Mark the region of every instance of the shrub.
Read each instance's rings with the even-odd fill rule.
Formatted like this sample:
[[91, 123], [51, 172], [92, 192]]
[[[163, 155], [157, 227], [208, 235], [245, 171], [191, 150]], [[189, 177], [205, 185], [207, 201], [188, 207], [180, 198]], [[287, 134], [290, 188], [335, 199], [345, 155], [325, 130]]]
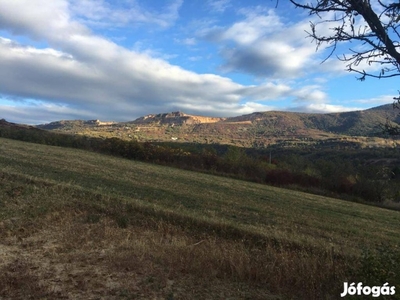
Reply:
[[400, 249], [398, 246], [388, 245], [379, 245], [375, 251], [372, 251], [368, 249], [364, 249], [361, 258], [360, 267], [354, 275], [353, 280], [357, 282], [363, 282], [364, 285], [373, 286], [381, 286], [387, 282], [389, 286], [395, 286], [396, 291], [396, 295], [392, 295], [387, 298], [383, 295], [381, 299], [400, 299], [400, 270], [399, 266], [400, 258]]

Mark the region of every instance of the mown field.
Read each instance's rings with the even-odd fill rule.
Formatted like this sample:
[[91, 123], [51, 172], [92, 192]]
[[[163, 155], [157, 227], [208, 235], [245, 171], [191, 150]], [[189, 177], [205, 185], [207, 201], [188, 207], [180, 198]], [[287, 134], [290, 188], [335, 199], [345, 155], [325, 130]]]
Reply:
[[370, 280], [370, 285], [387, 282], [382, 280], [399, 278], [397, 248], [400, 243], [400, 212], [242, 181], [122, 159], [78, 150], [34, 144], [0, 138], [0, 298], [9, 299], [151, 299], [338, 299], [344, 281], [357, 281]]

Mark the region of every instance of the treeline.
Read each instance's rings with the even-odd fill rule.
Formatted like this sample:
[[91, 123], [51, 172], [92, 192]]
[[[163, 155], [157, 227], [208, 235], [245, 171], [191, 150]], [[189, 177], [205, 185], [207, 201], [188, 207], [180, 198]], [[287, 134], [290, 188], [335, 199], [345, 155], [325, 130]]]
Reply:
[[400, 166], [390, 167], [366, 163], [373, 158], [380, 157], [378, 153], [347, 152], [343, 153], [322, 151], [296, 152], [287, 150], [273, 149], [273, 157], [270, 151], [265, 152], [223, 145], [177, 144], [127, 141], [116, 138], [101, 139], [78, 135], [72, 135], [49, 132], [37, 129], [2, 125], [0, 129], [0, 136], [23, 141], [55, 146], [68, 147], [92, 151], [125, 158], [154, 163], [186, 169], [231, 177], [271, 185], [302, 190], [313, 193], [359, 201], [377, 202], [381, 203], [388, 200], [400, 203]]
[[400, 162], [399, 149], [387, 148], [374, 148], [376, 149], [340, 150], [319, 150], [311, 149], [302, 151], [296, 150], [292, 150], [280, 151], [275, 154], [276, 159], [280, 161], [279, 167], [293, 172], [297, 172], [301, 171], [319, 179], [321, 183], [320, 187], [327, 191], [338, 194], [343, 198], [354, 200], [360, 199], [365, 201], [382, 203], [387, 201], [400, 203]]

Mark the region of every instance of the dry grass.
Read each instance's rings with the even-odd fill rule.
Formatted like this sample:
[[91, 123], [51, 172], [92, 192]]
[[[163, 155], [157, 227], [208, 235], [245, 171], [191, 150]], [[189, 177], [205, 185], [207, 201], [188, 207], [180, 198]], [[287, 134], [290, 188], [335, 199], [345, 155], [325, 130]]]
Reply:
[[[227, 299], [280, 299], [276, 295], [288, 295], [311, 299], [322, 299], [328, 296], [325, 293], [332, 278], [332, 272], [336, 264], [332, 256], [327, 253], [326, 259], [310, 255], [305, 251], [289, 251], [282, 249], [249, 247], [239, 241], [227, 240], [204, 234], [199, 238], [175, 226], [161, 222], [149, 229], [145, 225], [120, 228], [115, 220], [102, 216], [98, 219], [88, 212], [62, 211], [49, 214], [39, 222], [31, 234], [25, 232], [22, 236], [18, 228], [2, 241], [1, 247], [3, 251], [8, 253], [8, 258], [0, 264], [2, 270], [0, 296], [15, 299], [65, 298], [70, 299], [97, 299], [101, 297], [109, 299], [127, 298], [132, 299]], [[299, 278], [300, 273], [305, 275]]]
[[[241, 270], [233, 269], [234, 263], [230, 261], [218, 261], [226, 255], [235, 254], [228, 259], [242, 259], [242, 250], [233, 248], [227, 251], [223, 250], [224, 246], [236, 246], [224, 243], [220, 244], [208, 239], [199, 244], [194, 243], [190, 237], [171, 226], [160, 224], [159, 230], [149, 230], [139, 227], [120, 228], [116, 222], [104, 216], [96, 223], [87, 223], [87, 214], [65, 211], [47, 216], [41, 223], [41, 229], [21, 239], [18, 230], [2, 241], [0, 249], [9, 256], [2, 260], [0, 266], [0, 297], [12, 299], [31, 299], [54, 298], [77, 299], [188, 299], [198, 298], [205, 299], [224, 299], [228, 298], [245, 299], [275, 299], [265, 286], [258, 286], [247, 280], [234, 279], [233, 273], [240, 274]], [[243, 264], [239, 262], [238, 267], [242, 268]]]
[[81, 151], [36, 145], [0, 139], [0, 281], [0, 298], [9, 299], [152, 299], [276, 299], [280, 298], [301, 299], [336, 299], [343, 281], [352, 277], [358, 263], [357, 258], [362, 248], [374, 248], [377, 243], [399, 244], [399, 212], [244, 182], [107, 157]]

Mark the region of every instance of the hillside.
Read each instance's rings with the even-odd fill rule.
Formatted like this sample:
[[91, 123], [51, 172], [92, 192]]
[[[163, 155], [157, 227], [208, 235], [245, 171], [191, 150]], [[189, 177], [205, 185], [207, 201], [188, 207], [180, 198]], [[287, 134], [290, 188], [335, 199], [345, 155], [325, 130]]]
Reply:
[[[366, 266], [361, 267], [363, 248], [373, 253], [383, 244], [389, 254], [392, 246], [400, 244], [400, 213], [380, 208], [225, 178], [159, 166], [82, 151], [14, 141], [0, 138], [0, 252], [3, 258], [0, 262], [0, 297], [10, 296], [14, 299], [39, 298], [66, 298], [83, 299], [96, 298], [119, 299], [123, 298], [214, 299], [278, 299], [281, 295], [293, 299], [336, 299], [344, 280], [364, 281], [366, 274], [372, 279], [375, 273]], [[366, 261], [382, 264], [378, 276], [398, 276], [384, 265], [386, 257], [366, 256]]]
[[[265, 147], [269, 145], [301, 145], [320, 144], [320, 142], [339, 143], [356, 143], [359, 147], [376, 146], [392, 147], [394, 143], [383, 138], [382, 131], [382, 125], [386, 123], [387, 119], [398, 123], [400, 119], [397, 111], [393, 110], [392, 105], [386, 105], [361, 111], [326, 114], [316, 114], [272, 111], [266, 112], [258, 112], [241, 116], [226, 118], [221, 118], [189, 115], [181, 112], [148, 115], [129, 122], [102, 122], [98, 120], [84, 121], [79, 120], [73, 121], [59, 121], [37, 126], [38, 129], [53, 130], [75, 134], [82, 134], [100, 137], [119, 137], [125, 139], [135, 139], [141, 141], [168, 141], [227, 144], [248, 147]], [[370, 138], [375, 138], [372, 142]]]

